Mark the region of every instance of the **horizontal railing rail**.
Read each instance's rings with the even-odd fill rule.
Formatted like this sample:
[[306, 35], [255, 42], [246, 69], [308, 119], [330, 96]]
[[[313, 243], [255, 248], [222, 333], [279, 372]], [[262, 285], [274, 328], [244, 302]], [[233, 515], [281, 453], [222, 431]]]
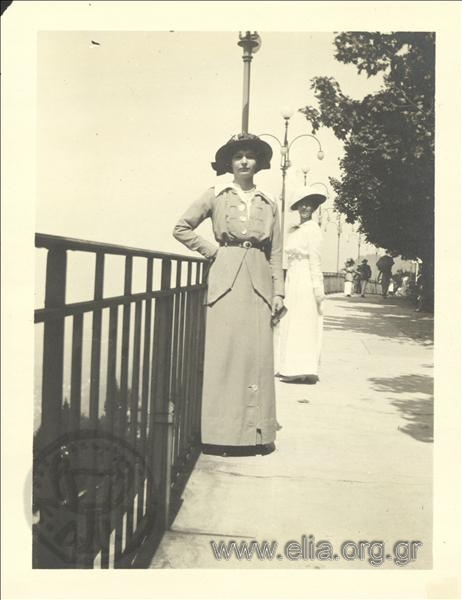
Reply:
[[[344, 279], [345, 277], [343, 273], [329, 272], [323, 272], [325, 294], [338, 293], [343, 292], [344, 288]], [[381, 283], [373, 279], [370, 279], [367, 284], [366, 289], [366, 294], [375, 295], [382, 295], [382, 290]], [[355, 293], [359, 293], [357, 290]]]
[[73, 250], [83, 252], [99, 252], [106, 254], [157, 259], [165, 259], [178, 260], [193, 263], [206, 263], [205, 259], [199, 257], [141, 249], [112, 244], [107, 244], [100, 242], [82, 240], [66, 237], [40, 233], [35, 233], [35, 245], [37, 248], [56, 249], [64, 248], [67, 250]]
[[[35, 310], [34, 318], [37, 330], [36, 427], [34, 438], [33, 508], [38, 520], [34, 526], [34, 568], [100, 568], [134, 566], [147, 545], [155, 546], [171, 520], [177, 496], [197, 457], [200, 438], [200, 401], [202, 380], [207, 262], [199, 258], [36, 233], [36, 248], [46, 251], [46, 267], [42, 275], [45, 282], [44, 304]], [[85, 278], [92, 281], [91, 297], [79, 302], [66, 302], [69, 285], [68, 257], [70, 253], [93, 255], [94, 265]], [[105, 295], [105, 284], [117, 277], [106, 264], [108, 254], [124, 257], [123, 295]], [[144, 292], [133, 292], [134, 258], [143, 263]]]

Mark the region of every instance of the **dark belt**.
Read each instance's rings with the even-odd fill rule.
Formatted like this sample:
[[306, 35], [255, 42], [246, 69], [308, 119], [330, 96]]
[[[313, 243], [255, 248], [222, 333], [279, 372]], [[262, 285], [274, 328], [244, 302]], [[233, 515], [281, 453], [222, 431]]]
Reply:
[[266, 251], [269, 245], [265, 242], [253, 242], [249, 240], [242, 241], [236, 240], [227, 240], [229, 241], [220, 242], [220, 246], [234, 246], [241, 247], [246, 249], [255, 248], [262, 251]]

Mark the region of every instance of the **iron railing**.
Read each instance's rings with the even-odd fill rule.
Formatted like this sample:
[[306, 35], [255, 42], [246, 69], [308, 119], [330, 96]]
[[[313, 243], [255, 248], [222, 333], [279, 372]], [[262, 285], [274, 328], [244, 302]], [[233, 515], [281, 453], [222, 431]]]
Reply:
[[[205, 322], [206, 263], [203, 259], [40, 234], [36, 234], [35, 245], [46, 252], [46, 274], [43, 306], [35, 310], [36, 327], [43, 327], [36, 355], [41, 366], [38, 372], [38, 417], [34, 440], [33, 508], [37, 521], [33, 527], [33, 564], [35, 568], [100, 568], [136, 566], [141, 549], [147, 545], [155, 546], [172, 519], [176, 497], [197, 459], [200, 436], [200, 412]], [[90, 254], [94, 261], [92, 298], [77, 302], [66, 302], [68, 260], [70, 252]], [[106, 296], [103, 290], [111, 276], [105, 267], [110, 255], [124, 258], [123, 294]], [[134, 260], [144, 271], [144, 291], [135, 293], [132, 285]]]
[[324, 272], [323, 274], [324, 284], [324, 288], [325, 294], [337, 293], [343, 291], [344, 279], [341, 273], [329, 272]]
[[[337, 293], [343, 292], [344, 288], [344, 273], [328, 272], [323, 272], [324, 280], [324, 289], [326, 294]], [[369, 295], [381, 295], [382, 293], [381, 283], [371, 279], [368, 282], [366, 289], [366, 293]]]

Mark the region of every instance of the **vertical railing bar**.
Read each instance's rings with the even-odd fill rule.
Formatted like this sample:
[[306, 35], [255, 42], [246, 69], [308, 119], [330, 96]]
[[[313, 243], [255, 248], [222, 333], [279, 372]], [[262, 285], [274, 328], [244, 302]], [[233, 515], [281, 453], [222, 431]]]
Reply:
[[[200, 342], [199, 338], [201, 327], [201, 294], [199, 290], [194, 293], [195, 298], [194, 319], [194, 360], [193, 375], [193, 395], [191, 415], [191, 424], [190, 439], [193, 446], [197, 441], [197, 430], [196, 426], [197, 412], [197, 407], [199, 399], [198, 383], [200, 375], [199, 371], [200, 353]], [[195, 281], [196, 285], [199, 285], [201, 280], [201, 263], [195, 262], [196, 274]]]
[[191, 386], [191, 400], [190, 419], [188, 440], [191, 447], [194, 445], [195, 439], [195, 416], [197, 401], [198, 362], [198, 338], [199, 316], [199, 291], [194, 291], [193, 310], [193, 315], [192, 320], [193, 324], [192, 343], [192, 355], [195, 359], [192, 361]]
[[[160, 298], [156, 298], [154, 302], [154, 313], [152, 337], [151, 368], [150, 366], [150, 388], [148, 412], [148, 431], [146, 445], [146, 455], [151, 465], [153, 462], [154, 449], [156, 442], [154, 431], [155, 405], [155, 397], [157, 381], [156, 364], [158, 360], [157, 356], [159, 352], [159, 342], [158, 338], [159, 320], [158, 314], [159, 310]], [[154, 485], [148, 488], [147, 504], [151, 506], [155, 503], [154, 492]]]
[[185, 338], [185, 322], [186, 300], [187, 292], [181, 291], [180, 293], [179, 312], [179, 329], [178, 352], [177, 382], [178, 388], [177, 394], [179, 399], [178, 406], [178, 412], [175, 417], [178, 419], [177, 434], [177, 438], [175, 452], [178, 460], [181, 456], [182, 441], [184, 421], [184, 406], [185, 402], [184, 387], [184, 376], [185, 354], [184, 340]]
[[[149, 297], [144, 304], [145, 313], [144, 326], [144, 342], [143, 355], [142, 378], [141, 403], [140, 429], [139, 450], [142, 455], [146, 456], [147, 433], [148, 419], [148, 407], [150, 383], [151, 330], [152, 312], [152, 301]], [[137, 521], [140, 522], [143, 516], [144, 498], [144, 492], [145, 484], [144, 479], [138, 482], [137, 491], [138, 495], [137, 512]], [[153, 259], [148, 259], [146, 267], [146, 292], [152, 291], [153, 279]], [[152, 486], [152, 482], [148, 480], [148, 490]]]
[[[44, 445], [52, 442], [60, 435], [60, 424], [62, 407], [64, 354], [64, 317], [44, 323], [42, 394], [42, 432]], [[67, 266], [67, 255], [65, 250], [59, 248], [48, 251], [46, 273], [45, 308], [57, 308], [65, 305], [66, 274]]]
[[198, 389], [200, 374], [199, 367], [200, 369], [200, 344], [201, 316], [201, 303], [200, 305], [201, 295], [199, 290], [195, 294], [195, 305], [194, 324], [195, 328], [194, 335], [194, 366], [193, 371], [194, 375], [193, 380], [193, 395], [191, 417], [191, 428], [190, 435], [191, 443], [194, 444], [197, 440], [197, 430], [196, 426], [198, 398], [199, 393]]
[[71, 362], [71, 382], [70, 409], [69, 430], [73, 432], [80, 429], [81, 409], [82, 364], [83, 320], [83, 314], [76, 314], [73, 318], [72, 347]]
[[[91, 426], [95, 431], [98, 429], [99, 411], [100, 366], [101, 356], [102, 309], [93, 310], [92, 331], [91, 362], [90, 375], [90, 403], [89, 414]], [[104, 253], [100, 252], [96, 254], [94, 291], [94, 299], [99, 300], [103, 298], [104, 275], [104, 263], [105, 257]]]
[[[191, 446], [194, 446], [196, 441], [195, 437], [196, 431], [195, 422], [196, 418], [197, 396], [197, 385], [199, 374], [199, 341], [198, 336], [200, 329], [200, 290], [194, 291], [194, 314], [193, 321], [194, 325], [193, 342], [194, 347], [193, 356], [194, 356], [193, 367], [192, 403], [190, 417], [191, 424], [189, 437]], [[195, 284], [199, 286], [200, 280], [200, 263], [196, 263]]]
[[[110, 436], [114, 436], [114, 426], [116, 391], [117, 386], [116, 377], [117, 345], [118, 313], [118, 306], [110, 307], [109, 322], [107, 371], [105, 426], [107, 432]], [[110, 480], [108, 486], [109, 489], [107, 503], [108, 525], [101, 533], [102, 538], [101, 559], [101, 564], [102, 568], [109, 568], [110, 539], [114, 524], [111, 511], [112, 505], [111, 489], [114, 482], [112, 476], [109, 474]], [[110, 452], [105, 453], [106, 461], [106, 468], [108, 473], [112, 473], [112, 462]]]
[[[141, 331], [141, 321], [142, 311], [141, 300], [135, 303], [135, 324], [133, 350], [132, 375], [132, 383], [130, 407], [130, 428], [129, 443], [131, 448], [136, 451], [138, 420], [139, 381], [140, 379], [140, 353]], [[133, 519], [134, 509], [134, 498], [136, 494], [137, 486], [137, 479], [135, 479], [133, 490], [135, 491], [127, 501], [127, 524], [126, 528], [127, 536], [127, 543], [131, 541], [133, 535], [134, 517]]]
[[201, 422], [201, 414], [202, 392], [204, 358], [205, 328], [205, 319], [206, 309], [205, 305], [206, 297], [206, 290], [204, 287], [206, 284], [205, 279], [206, 273], [204, 264], [200, 262], [200, 283], [202, 287], [201, 291], [199, 293], [199, 334], [198, 381], [197, 398], [195, 418], [196, 437], [200, 444]]
[[[155, 328], [155, 342], [156, 350], [153, 363], [153, 388], [151, 409], [152, 413], [152, 432], [150, 436], [153, 440], [152, 449], [152, 456], [154, 475], [157, 490], [160, 496], [157, 500], [159, 504], [158, 527], [164, 531], [169, 525], [169, 517], [171, 472], [172, 436], [173, 417], [169, 395], [172, 312], [172, 296], [167, 296], [156, 299]], [[171, 259], [162, 259], [161, 289], [168, 289], [171, 281]]]
[[178, 344], [177, 355], [176, 390], [177, 405], [175, 410], [176, 428], [175, 453], [177, 461], [180, 456], [182, 433], [184, 422], [184, 392], [183, 383], [184, 361], [184, 341], [186, 296], [185, 292], [180, 291], [178, 295]]
[[[186, 332], [185, 352], [188, 359], [186, 362], [185, 385], [185, 423], [182, 453], [184, 454], [188, 452], [190, 424], [191, 384], [192, 364], [191, 366], [192, 347], [193, 319], [194, 317], [193, 292], [187, 292], [187, 298], [188, 296], [186, 323], [187, 323]], [[188, 264], [187, 279], [187, 285], [190, 286], [192, 281], [192, 265], [190, 261]]]
[[[102, 309], [96, 309], [92, 311], [92, 334], [90, 368], [89, 416], [89, 425], [97, 439], [99, 427], [100, 378], [101, 364]], [[103, 298], [105, 257], [104, 253], [100, 251], [95, 254], [95, 268], [93, 296], [94, 300], [99, 300]], [[86, 561], [87, 565], [92, 565], [93, 558], [99, 551], [104, 552], [99, 544], [101, 543], [98, 535], [92, 535], [89, 543], [88, 554]], [[95, 505], [97, 501], [97, 484], [92, 482], [90, 485], [89, 494], [90, 504]], [[90, 459], [91, 467], [96, 471], [99, 467], [96, 449], [92, 446], [90, 453]], [[95, 526], [97, 520], [93, 518], [92, 525]]]
[[182, 323], [183, 327], [181, 345], [182, 360], [181, 377], [181, 420], [180, 441], [178, 453], [183, 461], [184, 447], [184, 443], [187, 427], [186, 415], [188, 399], [188, 393], [187, 389], [188, 381], [188, 364], [189, 360], [188, 351], [189, 321], [189, 311], [191, 299], [189, 292], [183, 292], [183, 308]]
[[[36, 438], [34, 442], [34, 458], [47, 447], [58, 439], [61, 434], [63, 401], [64, 355], [65, 321], [64, 316], [58, 319], [44, 322], [43, 345], [42, 380], [41, 413], [41, 424]], [[59, 308], [65, 305], [67, 265], [67, 254], [65, 248], [60, 247], [47, 250], [45, 296], [44, 304], [45, 308]], [[34, 536], [34, 543], [33, 553], [39, 569], [42, 565], [43, 547], [38, 536]], [[62, 511], [58, 508], [55, 525], [60, 527], [63, 516]], [[34, 485], [33, 496], [43, 494], [43, 489], [38, 492]], [[35, 527], [40, 531], [41, 523], [39, 522]]]
[[[175, 294], [174, 309], [173, 337], [172, 384], [172, 399], [175, 409], [174, 436], [173, 467], [176, 467], [179, 428], [180, 424], [179, 420], [181, 415], [180, 410], [180, 400], [178, 376], [179, 354], [179, 334], [180, 324], [179, 322], [181, 295], [177, 290]], [[181, 284], [181, 261], [178, 261], [176, 271], [176, 282], [175, 287], [179, 288]]]
[[192, 291], [191, 298], [190, 327], [191, 327], [190, 346], [190, 356], [194, 358], [190, 362], [189, 386], [188, 403], [188, 428], [186, 442], [187, 440], [187, 451], [189, 452], [191, 444], [191, 434], [193, 426], [193, 418], [195, 403], [195, 386], [196, 364], [195, 332], [196, 330], [196, 319], [197, 315], [196, 308], [197, 293]]
[[[83, 319], [84, 314], [75, 314], [73, 320], [71, 362], [71, 381], [70, 404], [69, 421], [67, 431], [72, 434], [80, 430], [81, 410], [82, 366]], [[89, 560], [88, 551], [81, 549], [80, 544], [77, 543], [75, 547], [75, 558], [77, 567], [85, 566]], [[78, 540], [79, 535], [87, 526], [87, 521], [82, 514], [78, 512], [76, 516], [76, 534]], [[87, 479], [83, 482], [79, 481], [79, 487], [75, 490], [78, 494], [83, 491], [87, 491], [88, 485], [93, 483]], [[79, 470], [81, 463], [81, 458], [77, 450], [72, 460], [73, 468]], [[82, 539], [88, 539], [88, 532], [82, 535]]]
[[[120, 404], [117, 408], [118, 412], [117, 417], [117, 435], [123, 440], [127, 441], [127, 418], [128, 396], [128, 372], [129, 356], [130, 334], [131, 304], [124, 304], [123, 310], [121, 357], [120, 398]], [[115, 518], [116, 522], [115, 535], [115, 566], [117, 567], [122, 555], [123, 533], [123, 519], [127, 501], [127, 489], [126, 472], [125, 476], [121, 478], [123, 490], [122, 491], [124, 501], [117, 507]], [[133, 260], [132, 256], [125, 256], [125, 263], [124, 288], [124, 296], [130, 295], [132, 290], [132, 280]]]
[[199, 435], [199, 439], [200, 441], [201, 423], [202, 397], [203, 384], [204, 366], [205, 344], [206, 319], [207, 311], [206, 307], [207, 293], [207, 280], [206, 282], [207, 272], [204, 264], [201, 264], [202, 283], [203, 287], [201, 293], [200, 307], [201, 311], [201, 324], [200, 337], [201, 341], [200, 350], [200, 371], [199, 388], [197, 413], [197, 424], [196, 424]]

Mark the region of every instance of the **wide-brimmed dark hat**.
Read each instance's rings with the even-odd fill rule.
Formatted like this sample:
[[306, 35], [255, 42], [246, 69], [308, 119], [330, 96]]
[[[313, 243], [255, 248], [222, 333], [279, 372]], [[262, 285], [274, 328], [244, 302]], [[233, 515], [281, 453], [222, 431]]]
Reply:
[[326, 192], [323, 186], [319, 184], [313, 184], [309, 186], [304, 186], [297, 189], [294, 193], [290, 202], [289, 206], [291, 210], [296, 210], [298, 203], [303, 200], [307, 199], [314, 204], [316, 208], [321, 204], [325, 202], [327, 198]]
[[253, 150], [257, 157], [257, 166], [258, 170], [266, 169], [270, 169], [270, 162], [273, 154], [271, 146], [262, 140], [258, 136], [248, 133], [235, 134], [225, 145], [218, 149], [215, 156], [215, 162], [211, 163], [212, 167], [216, 172], [217, 176], [226, 173], [232, 173], [231, 160], [232, 156], [240, 149], [245, 147]]

